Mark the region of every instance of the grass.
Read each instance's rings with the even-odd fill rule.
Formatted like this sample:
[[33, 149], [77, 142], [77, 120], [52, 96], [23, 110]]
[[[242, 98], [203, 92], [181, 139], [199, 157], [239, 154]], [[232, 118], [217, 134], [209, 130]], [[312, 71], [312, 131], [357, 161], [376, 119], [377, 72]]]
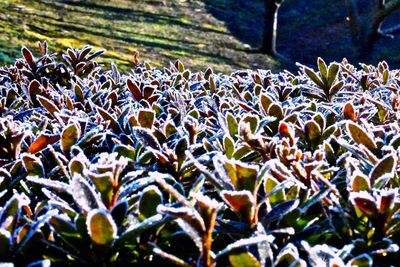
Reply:
[[253, 53], [247, 53], [248, 46], [233, 36], [224, 22], [219, 20], [209, 13], [206, 4], [202, 1], [162, 0], [110, 0], [106, 1], [94, 0], [83, 1], [77, 0], [62, 1], [40, 0], [1, 0], [0, 8], [7, 11], [0, 14], [0, 33], [2, 37], [0, 43], [0, 64], [10, 64], [15, 58], [20, 57], [20, 50], [21, 46], [35, 47], [38, 41], [47, 40], [50, 46], [51, 51], [60, 52], [70, 46], [79, 47], [89, 44], [98, 49], [105, 48], [107, 51], [103, 57], [103, 63], [115, 62], [124, 70], [130, 69], [133, 65], [133, 53], [139, 52], [141, 60], [148, 60], [157, 66], [162, 66], [179, 58], [186, 65], [197, 71], [211, 65], [218, 72], [229, 73], [238, 69], [277, 68], [278, 64], [267, 56]]

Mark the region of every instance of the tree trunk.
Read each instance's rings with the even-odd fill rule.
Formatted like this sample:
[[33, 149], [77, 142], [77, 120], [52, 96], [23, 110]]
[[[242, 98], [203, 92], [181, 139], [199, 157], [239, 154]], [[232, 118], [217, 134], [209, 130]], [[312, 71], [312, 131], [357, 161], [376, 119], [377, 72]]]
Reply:
[[[362, 9], [359, 0], [347, 0], [345, 1], [348, 13], [348, 17], [352, 39], [358, 58], [369, 59], [373, 51], [375, 43], [382, 37], [390, 37], [391, 31], [383, 31], [381, 27], [384, 19], [396, 10], [400, 8], [400, 0], [392, 0], [388, 2], [385, 0], [378, 0], [366, 3], [369, 5], [362, 4]], [[396, 26], [391, 29], [393, 32], [397, 30]]]
[[275, 56], [277, 55], [276, 46], [277, 30], [278, 16], [278, 12], [280, 5], [282, 1], [270, 0], [264, 0], [265, 6], [264, 25], [264, 29], [263, 40], [261, 49], [260, 49], [262, 53], [270, 55]]

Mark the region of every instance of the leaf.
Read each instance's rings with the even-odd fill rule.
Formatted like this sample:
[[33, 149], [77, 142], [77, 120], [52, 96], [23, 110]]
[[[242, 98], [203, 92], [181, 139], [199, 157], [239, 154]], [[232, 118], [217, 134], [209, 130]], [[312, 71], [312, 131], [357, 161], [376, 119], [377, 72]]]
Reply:
[[280, 105], [276, 103], [272, 103], [269, 107], [267, 114], [274, 117], [279, 118], [277, 119], [282, 119], [284, 116], [284, 112], [281, 106], [282, 105]]
[[10, 251], [12, 239], [10, 233], [6, 230], [2, 228], [0, 228], [0, 259], [5, 259], [8, 255]]
[[42, 150], [48, 146], [49, 145], [56, 143], [60, 138], [60, 136], [58, 135], [42, 133], [33, 141], [28, 150], [28, 153], [34, 154]]
[[154, 149], [159, 150], [160, 150], [160, 145], [158, 141], [154, 136], [150, 130], [145, 128], [139, 127], [132, 127], [132, 132], [135, 138], [145, 146], [149, 146]]
[[266, 114], [270, 114], [268, 112], [270, 104], [272, 104], [274, 102], [271, 98], [271, 97], [266, 94], [262, 94], [260, 98], [260, 100], [261, 106]]
[[44, 172], [45, 174], [44, 168], [40, 159], [37, 157], [31, 154], [25, 153], [24, 152], [21, 156], [24, 168], [28, 173], [28, 175], [35, 176], [44, 177]]
[[29, 49], [24, 46], [23, 48], [22, 46], [21, 52], [25, 60], [32, 69], [35, 65], [35, 61], [34, 57], [32, 53]]
[[111, 212], [113, 219], [117, 226], [122, 226], [122, 225], [124, 221], [127, 217], [126, 215], [127, 215], [129, 208], [129, 204], [127, 200], [123, 200], [119, 202], [113, 207], [113, 208]]
[[[198, 234], [199, 238], [206, 230], [204, 222], [200, 215], [194, 208], [184, 207], [175, 208], [173, 207], [168, 207], [163, 205], [159, 205], [157, 208], [158, 213], [167, 215], [173, 218], [180, 219], [187, 223], [187, 227], [188, 226], [196, 231], [196, 237]], [[194, 237], [190, 231], [186, 232], [193, 237]], [[186, 227], [185, 226], [185, 231], [191, 229], [186, 229]]]
[[258, 261], [254, 256], [254, 255], [247, 251], [242, 252], [229, 255], [229, 260], [232, 266], [233, 267], [261, 267], [261, 265]]
[[290, 243], [287, 245], [280, 251], [274, 264], [276, 266], [289, 266], [299, 258], [299, 253], [297, 247], [295, 246], [291, 243]]
[[250, 191], [242, 190], [244, 191], [232, 191], [222, 190], [221, 193], [222, 197], [226, 202], [232, 209], [234, 211], [240, 213], [244, 221], [249, 224], [252, 224], [254, 218], [255, 212], [255, 200], [253, 196]]
[[61, 147], [64, 153], [67, 154], [68, 154], [72, 146], [76, 144], [76, 143], [80, 137], [80, 131], [79, 127], [75, 124], [71, 124], [69, 125], [63, 129], [61, 136]]
[[322, 58], [318, 57], [318, 67], [320, 74], [323, 79], [327, 81], [328, 76], [328, 72], [326, 63], [325, 62]]
[[243, 161], [231, 160], [226, 158], [222, 158], [223, 163], [224, 161], [225, 168], [230, 179], [236, 190], [247, 190], [254, 194], [256, 188], [257, 174], [260, 168], [256, 165], [252, 165], [242, 162]]
[[136, 101], [140, 101], [142, 98], [142, 94], [139, 88], [139, 87], [134, 80], [130, 79], [127, 79], [127, 86], [130, 91], [135, 99]]
[[323, 82], [313, 70], [309, 68], [304, 66], [304, 71], [307, 76], [321, 89], [325, 87]]
[[154, 121], [155, 117], [155, 114], [153, 110], [149, 110], [141, 109], [138, 114], [138, 121], [141, 126], [141, 127], [151, 129], [153, 126]]
[[[270, 203], [273, 205], [283, 202], [286, 199], [284, 190], [283, 189], [278, 190], [274, 193], [271, 194], [268, 198]], [[273, 177], [269, 177], [264, 180], [264, 190], [266, 194], [268, 194], [274, 191], [275, 188], [281, 184]]]
[[356, 120], [356, 113], [353, 105], [352, 102], [348, 102], [344, 105], [343, 110], [343, 115], [344, 119], [346, 119], [354, 121]]
[[349, 266], [362, 267], [372, 267], [373, 265], [373, 259], [368, 254], [364, 253], [352, 259], [348, 264]]
[[39, 178], [36, 176], [28, 176], [26, 179], [31, 182], [36, 184], [44, 186], [58, 192], [62, 192], [67, 193], [69, 192], [70, 188], [69, 184], [64, 183], [60, 181], [47, 179], [45, 178]]
[[318, 140], [321, 135], [321, 129], [319, 125], [313, 120], [310, 120], [305, 123], [304, 128], [305, 137], [312, 143]]
[[350, 136], [353, 140], [355, 142], [358, 144], [362, 144], [367, 147], [367, 148], [373, 152], [377, 149], [377, 146], [372, 137], [364, 130], [359, 126], [356, 124], [352, 122], [348, 122], [347, 125], [347, 130], [349, 131], [350, 135]]
[[100, 173], [100, 174], [95, 173], [91, 172], [87, 172], [87, 176], [89, 176], [96, 187], [96, 189], [100, 192], [103, 203], [109, 208], [112, 203], [112, 199], [114, 195], [114, 174], [111, 172]]
[[127, 229], [126, 231], [121, 234], [120, 238], [117, 239], [115, 246], [118, 247], [125, 244], [125, 243], [130, 244], [132, 244], [132, 240], [136, 240], [136, 239], [139, 235], [139, 234], [148, 229], [155, 227], [160, 224], [162, 224], [165, 220], [162, 215], [158, 214], [151, 217], [140, 223], [134, 224]]
[[49, 223], [54, 229], [55, 234], [70, 237], [79, 237], [79, 235], [76, 228], [74, 224], [68, 221], [64, 218], [58, 215], [54, 215], [50, 218], [49, 219]]
[[378, 208], [375, 199], [370, 195], [364, 191], [360, 191], [362, 192], [354, 192], [350, 193], [350, 198], [354, 203], [357, 208], [368, 217], [370, 218], [375, 217], [378, 213]]
[[93, 59], [102, 55], [105, 51], [106, 50], [100, 50], [94, 53], [88, 57], [87, 58], [86, 60], [87, 62]]
[[340, 66], [339, 64], [335, 63], [331, 63], [328, 69], [328, 86], [331, 87], [332, 87], [333, 83], [336, 81], [338, 74]]
[[122, 132], [122, 130], [119, 124], [118, 125], [118, 121], [114, 118], [112, 114], [111, 114], [105, 110], [97, 106], [97, 110], [100, 115], [105, 121], [109, 121], [110, 122], [110, 126], [113, 131], [118, 134]]
[[101, 245], [108, 245], [113, 242], [116, 237], [117, 233], [117, 228], [113, 219], [108, 211], [101, 209], [95, 209], [90, 211], [88, 215], [86, 223], [87, 223], [88, 231], [90, 236], [94, 243]]
[[370, 176], [370, 180], [372, 184], [374, 183], [376, 179], [383, 175], [387, 173], [391, 174], [395, 174], [394, 173], [397, 163], [397, 156], [393, 153], [387, 155], [377, 163], [371, 171]]
[[267, 225], [275, 221], [280, 220], [286, 215], [294, 210], [298, 207], [300, 203], [300, 199], [295, 199], [291, 200], [288, 200], [273, 207], [272, 209], [266, 216], [265, 222]]
[[72, 180], [70, 185], [71, 187], [71, 193], [74, 199], [77, 204], [84, 212], [88, 212], [94, 209], [100, 208], [104, 208], [104, 206], [99, 198], [93, 189], [85, 179], [79, 174], [75, 173]]
[[230, 136], [233, 138], [235, 138], [238, 133], [238, 124], [235, 117], [230, 113], [228, 112], [226, 115], [226, 119], [229, 132]]
[[282, 137], [288, 138], [291, 146], [292, 144], [292, 147], [295, 143], [295, 133], [293, 128], [287, 123], [283, 121], [281, 121], [279, 125], [279, 135]]
[[336, 94], [340, 89], [342, 89], [345, 83], [345, 81], [340, 81], [338, 82], [331, 87], [329, 91], [329, 95], [332, 96]]
[[59, 113], [60, 111], [56, 105], [51, 101], [45, 97], [41, 96], [42, 95], [37, 95], [36, 97], [38, 101], [39, 101], [43, 108], [44, 107], [55, 119], [56, 117], [55, 113]]
[[259, 126], [259, 117], [257, 116], [251, 115], [247, 115], [241, 119], [240, 124], [245, 123], [249, 123], [251, 132], [254, 133], [256, 132]]
[[357, 170], [350, 179], [351, 181], [351, 187], [353, 192], [365, 191], [369, 191], [371, 189], [370, 182], [369, 178], [364, 175], [359, 171]]
[[163, 203], [163, 197], [161, 191], [155, 186], [147, 186], [143, 191], [143, 192], [140, 197], [139, 204], [139, 214], [141, 221], [157, 214], [157, 206]]
[[36, 97], [42, 93], [42, 85], [36, 80], [32, 80], [34, 81], [31, 81], [28, 87], [28, 91], [29, 97], [31, 101], [34, 106], [35, 107], [39, 107], [39, 103]]
[[228, 157], [226, 158], [231, 158], [234, 152], [235, 146], [233, 139], [228, 135], [225, 135], [223, 141], [224, 148], [225, 154]]
[[274, 241], [274, 237], [271, 235], [260, 235], [256, 236], [253, 236], [249, 238], [244, 238], [234, 242], [226, 246], [226, 248], [218, 252], [215, 258], [216, 260], [220, 258], [220, 257], [239, 249], [253, 245], [254, 245], [265, 242], [271, 243]]

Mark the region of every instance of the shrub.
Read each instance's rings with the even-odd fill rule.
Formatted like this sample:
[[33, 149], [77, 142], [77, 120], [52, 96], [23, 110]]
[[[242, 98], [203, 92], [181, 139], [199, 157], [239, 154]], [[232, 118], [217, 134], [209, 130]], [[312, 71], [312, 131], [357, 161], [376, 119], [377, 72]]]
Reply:
[[37, 58], [28, 48], [22, 48], [22, 56], [14, 65], [0, 68], [0, 261], [17, 265], [44, 266], [94, 266], [160, 265], [197, 266], [383, 266], [396, 265], [400, 237], [398, 156], [400, 147], [399, 103], [400, 73], [383, 62], [376, 67], [364, 65], [359, 70], [345, 60], [327, 66], [322, 59], [318, 59], [318, 72], [302, 65], [297, 75], [287, 72], [274, 74], [269, 71], [237, 71], [229, 76], [213, 72], [210, 68], [203, 72], [193, 73], [179, 61], [163, 69], [156, 69], [148, 63], [139, 64], [129, 74], [121, 75], [115, 65], [106, 71], [94, 61], [103, 51], [95, 52], [88, 46], [80, 50], [70, 48], [62, 57], [47, 53], [47, 43], [40, 43]]

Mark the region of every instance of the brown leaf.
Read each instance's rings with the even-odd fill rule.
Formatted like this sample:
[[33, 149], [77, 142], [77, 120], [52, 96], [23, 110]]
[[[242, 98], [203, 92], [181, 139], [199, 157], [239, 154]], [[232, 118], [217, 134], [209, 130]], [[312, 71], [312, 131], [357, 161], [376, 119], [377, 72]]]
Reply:
[[48, 146], [56, 142], [60, 139], [60, 136], [58, 135], [52, 135], [44, 133], [42, 133], [33, 141], [28, 150], [28, 153], [34, 154], [42, 150]]

